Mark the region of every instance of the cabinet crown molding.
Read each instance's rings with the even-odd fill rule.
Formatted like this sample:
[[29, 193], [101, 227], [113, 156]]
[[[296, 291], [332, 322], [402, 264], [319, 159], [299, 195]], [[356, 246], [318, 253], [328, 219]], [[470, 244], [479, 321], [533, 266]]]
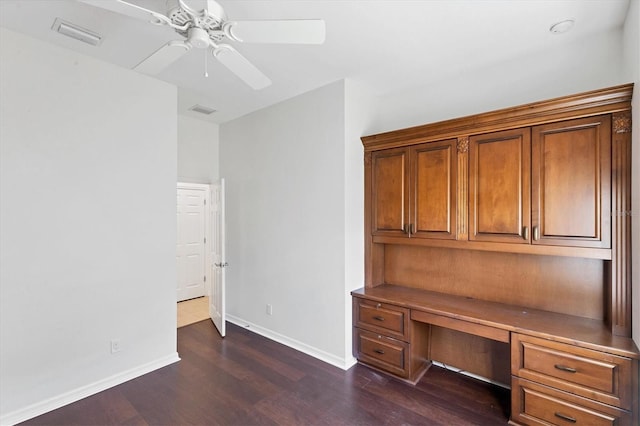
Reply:
[[[630, 111], [633, 88], [633, 83], [566, 96], [544, 101], [531, 103], [484, 113], [423, 125], [367, 136], [361, 138], [365, 151], [372, 151], [456, 137], [462, 135], [466, 136], [554, 122], [569, 118], [587, 117], [600, 114]], [[630, 122], [625, 126], [621, 123], [622, 128], [630, 127]]]

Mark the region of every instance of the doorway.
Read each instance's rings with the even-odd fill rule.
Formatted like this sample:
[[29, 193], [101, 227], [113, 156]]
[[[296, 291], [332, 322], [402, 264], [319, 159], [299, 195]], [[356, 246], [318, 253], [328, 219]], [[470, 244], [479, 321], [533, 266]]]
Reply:
[[176, 247], [177, 279], [176, 296], [178, 304], [178, 327], [210, 318], [223, 338], [225, 334], [225, 269], [228, 265], [225, 259], [225, 187], [224, 178], [210, 184], [177, 183], [177, 230]]
[[210, 186], [206, 184], [178, 183], [177, 188], [177, 242], [176, 251], [177, 281], [176, 294], [177, 302], [208, 296], [211, 288], [207, 288], [208, 274], [210, 267], [210, 251], [207, 247], [210, 239], [209, 201], [210, 197]]

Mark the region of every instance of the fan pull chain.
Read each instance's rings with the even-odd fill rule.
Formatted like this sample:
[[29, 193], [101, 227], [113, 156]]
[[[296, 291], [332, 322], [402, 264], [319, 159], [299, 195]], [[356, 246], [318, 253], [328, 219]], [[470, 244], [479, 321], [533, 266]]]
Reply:
[[207, 57], [208, 49], [204, 49], [204, 61], [205, 59], [204, 66], [205, 70], [204, 75], [207, 79], [208, 77], [208, 64]]

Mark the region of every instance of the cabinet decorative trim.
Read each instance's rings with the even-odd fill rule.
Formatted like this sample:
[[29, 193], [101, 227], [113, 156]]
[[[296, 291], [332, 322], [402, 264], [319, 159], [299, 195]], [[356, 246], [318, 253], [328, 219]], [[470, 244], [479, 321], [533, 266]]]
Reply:
[[629, 111], [626, 111], [613, 114], [613, 132], [617, 134], [624, 133], [631, 133], [631, 115]]
[[469, 136], [458, 137], [457, 144], [457, 149], [458, 153], [457, 158], [458, 162], [457, 167], [457, 197], [458, 201], [457, 210], [457, 221], [456, 240], [467, 240], [468, 236], [468, 209], [467, 205], [468, 195], [468, 164]]
[[631, 289], [632, 285], [631, 270], [631, 150], [631, 135], [630, 130], [631, 118], [628, 112], [614, 114], [612, 127], [614, 132], [612, 140], [612, 215], [611, 219], [612, 233], [612, 249], [611, 276], [609, 295], [609, 314], [610, 325], [614, 335], [631, 336]]
[[457, 143], [457, 147], [458, 153], [464, 153], [468, 152], [469, 146], [469, 139], [468, 135], [463, 137], [458, 137]]

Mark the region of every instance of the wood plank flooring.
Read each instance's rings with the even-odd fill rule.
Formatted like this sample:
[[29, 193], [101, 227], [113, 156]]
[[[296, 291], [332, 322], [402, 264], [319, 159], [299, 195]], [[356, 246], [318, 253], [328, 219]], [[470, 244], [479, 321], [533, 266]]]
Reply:
[[197, 298], [188, 300], [177, 303], [177, 327], [180, 328], [209, 318], [209, 297], [207, 296]]
[[221, 339], [209, 319], [178, 329], [178, 350], [182, 361], [23, 423], [30, 425], [374, 425], [505, 425], [508, 421], [509, 391], [433, 366], [415, 388], [359, 365], [344, 371], [232, 324], [227, 323], [227, 337]]

